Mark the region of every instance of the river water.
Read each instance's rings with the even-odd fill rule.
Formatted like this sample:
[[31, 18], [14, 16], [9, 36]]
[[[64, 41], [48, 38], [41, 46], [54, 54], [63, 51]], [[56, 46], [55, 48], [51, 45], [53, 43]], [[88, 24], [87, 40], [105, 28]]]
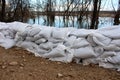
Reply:
[[[28, 22], [28, 23], [33, 24], [38, 24], [46, 26], [51, 26], [58, 27], [62, 28], [60, 27], [68, 27], [83, 28], [88, 28], [90, 25], [90, 19], [87, 19], [86, 21], [86, 19], [82, 22], [81, 23], [79, 22], [77, 17], [70, 16], [70, 17], [66, 19], [65, 17], [65, 20], [63, 16], [55, 16], [53, 21], [52, 19], [51, 21], [46, 18], [48, 17], [44, 16], [40, 16], [38, 17], [37, 17], [33, 19], [29, 19]], [[114, 19], [110, 17], [99, 17], [99, 21], [98, 28], [103, 27], [108, 27], [113, 25]]]

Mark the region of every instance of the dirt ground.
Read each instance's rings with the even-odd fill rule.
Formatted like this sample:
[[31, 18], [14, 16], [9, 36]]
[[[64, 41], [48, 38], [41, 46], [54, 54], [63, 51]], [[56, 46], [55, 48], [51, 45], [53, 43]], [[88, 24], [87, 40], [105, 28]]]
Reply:
[[118, 71], [108, 69], [100, 68], [96, 65], [94, 65], [84, 66], [79, 64], [73, 63], [69, 63], [53, 62], [46, 59], [41, 58], [39, 57], [35, 57], [32, 53], [28, 52], [23, 49], [14, 47], [14, 48], [6, 50], [5, 49], [0, 47], [0, 80], [120, 80], [120, 72], [116, 72]]

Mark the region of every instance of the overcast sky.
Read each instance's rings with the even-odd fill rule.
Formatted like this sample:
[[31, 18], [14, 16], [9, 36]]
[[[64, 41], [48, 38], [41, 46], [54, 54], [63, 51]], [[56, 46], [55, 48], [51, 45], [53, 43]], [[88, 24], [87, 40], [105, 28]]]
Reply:
[[[101, 9], [102, 10], [109, 10], [107, 11], [112, 10], [117, 10], [118, 6], [118, 0], [102, 0]], [[57, 1], [57, 5], [60, 5], [61, 3], [60, 4], [61, 0], [55, 0]], [[35, 0], [30, 1], [33, 3], [34, 3], [37, 1]], [[40, 0], [41, 2], [46, 0]], [[79, 0], [75, 0], [77, 1]], [[65, 0], [65, 1], [66, 1], [67, 0]], [[63, 3], [62, 2], [62, 4], [63, 4]]]
[[112, 10], [116, 9], [117, 11], [118, 5], [118, 0], [101, 0], [103, 1], [101, 7], [102, 5], [101, 9], [102, 7], [102, 10]]

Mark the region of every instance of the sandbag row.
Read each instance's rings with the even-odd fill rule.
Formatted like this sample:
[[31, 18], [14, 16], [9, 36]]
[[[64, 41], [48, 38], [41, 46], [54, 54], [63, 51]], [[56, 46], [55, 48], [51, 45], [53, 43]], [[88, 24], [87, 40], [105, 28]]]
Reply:
[[[80, 63], [84, 65], [88, 65], [92, 63], [95, 64], [100, 64], [98, 65], [107, 68], [111, 68], [119, 70], [120, 68], [120, 36], [119, 32], [120, 30], [120, 26], [116, 26], [104, 28], [102, 28], [95, 30], [80, 29], [70, 28], [61, 28], [49, 27], [37, 25], [33, 25], [17, 22], [12, 22], [14, 23], [10, 23], [4, 24], [6, 23], [0, 23], [0, 45], [6, 48], [7, 49], [11, 47], [14, 46], [16, 46], [24, 48], [29, 51], [35, 54], [35, 56], [39, 56], [42, 57], [47, 58], [50, 60], [55, 61], [70, 62], [75, 61], [76, 63]], [[8, 26], [5, 28], [3, 28], [3, 26]], [[9, 47], [7, 42], [9, 42]]]

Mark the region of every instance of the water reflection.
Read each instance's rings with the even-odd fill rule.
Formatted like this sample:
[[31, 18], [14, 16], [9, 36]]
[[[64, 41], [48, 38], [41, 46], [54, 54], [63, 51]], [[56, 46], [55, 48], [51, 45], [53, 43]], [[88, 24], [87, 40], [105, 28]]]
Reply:
[[98, 27], [100, 28], [101, 27], [107, 27], [112, 26], [114, 22], [114, 18], [108, 17], [100, 17], [99, 19], [99, 23]]
[[[58, 16], [50, 17], [44, 16], [40, 16], [38, 17], [37, 17], [33, 19], [29, 19], [28, 22], [28, 23], [33, 24], [38, 24], [48, 26], [53, 26], [61, 28], [62, 27], [68, 27], [83, 28], [87, 28], [88, 29], [90, 25], [90, 18], [87, 18], [87, 20], [84, 16], [82, 21], [78, 19], [80, 18], [77, 16], [78, 17], [74, 16]], [[110, 17], [99, 17], [99, 23], [98, 28], [103, 27], [112, 26], [114, 21], [114, 19]]]

